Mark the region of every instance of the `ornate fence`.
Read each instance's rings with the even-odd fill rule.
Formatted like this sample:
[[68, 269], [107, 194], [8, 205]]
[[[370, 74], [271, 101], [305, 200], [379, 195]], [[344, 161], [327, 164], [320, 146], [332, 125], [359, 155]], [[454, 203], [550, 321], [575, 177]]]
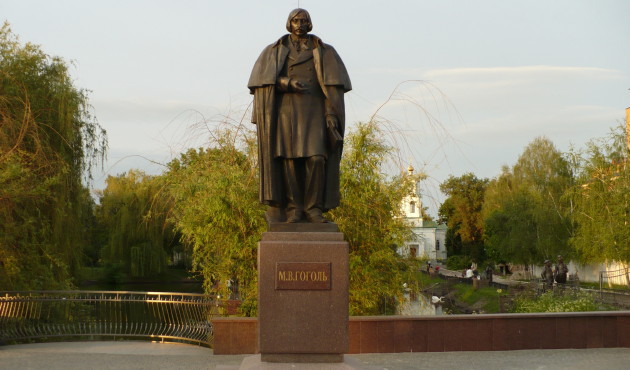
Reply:
[[630, 279], [630, 269], [626, 266], [627, 267], [617, 270], [613, 271], [609, 271], [605, 270], [599, 272], [599, 286], [600, 292], [604, 290], [604, 281], [608, 282], [612, 282], [619, 283], [623, 279], [626, 284]]
[[41, 338], [77, 338], [100, 339], [104, 337], [140, 337], [149, 339], [178, 340], [195, 343], [212, 347], [212, 333], [211, 318], [217, 314], [217, 302], [205, 294], [118, 291], [0, 291], [0, 341], [18, 341]]

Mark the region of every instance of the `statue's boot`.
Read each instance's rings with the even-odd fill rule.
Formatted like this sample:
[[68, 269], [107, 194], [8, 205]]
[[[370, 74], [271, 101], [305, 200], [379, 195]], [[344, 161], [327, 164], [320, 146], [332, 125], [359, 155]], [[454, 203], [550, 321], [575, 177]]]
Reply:
[[287, 214], [286, 221], [288, 223], [296, 223], [302, 221], [303, 217], [303, 212], [302, 208], [289, 206], [286, 211], [286, 216]]
[[322, 212], [321, 210], [317, 209], [311, 209], [306, 213], [306, 217], [309, 222], [314, 223], [328, 223], [329, 221], [325, 218], [323, 217]]
[[265, 218], [268, 224], [273, 223], [280, 222], [284, 222], [286, 219], [284, 208], [270, 206], [265, 213]]

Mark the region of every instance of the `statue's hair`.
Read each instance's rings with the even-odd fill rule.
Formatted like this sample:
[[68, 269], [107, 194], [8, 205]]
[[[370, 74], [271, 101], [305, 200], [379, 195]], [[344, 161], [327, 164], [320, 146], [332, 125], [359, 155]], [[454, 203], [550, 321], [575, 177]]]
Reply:
[[307, 10], [301, 8], [297, 8], [293, 10], [292, 10], [289, 15], [286, 24], [286, 28], [288, 32], [291, 32], [291, 20], [299, 14], [301, 13], [305, 15], [309, 24], [308, 29], [309, 33], [312, 29], [312, 23], [310, 15]]

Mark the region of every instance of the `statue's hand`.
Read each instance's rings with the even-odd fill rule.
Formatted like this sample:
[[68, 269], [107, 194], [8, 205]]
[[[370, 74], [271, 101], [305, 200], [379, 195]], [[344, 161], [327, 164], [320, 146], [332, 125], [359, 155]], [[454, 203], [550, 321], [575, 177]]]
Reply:
[[308, 86], [305, 84], [297, 80], [293, 79], [291, 79], [290, 84], [291, 89], [293, 92], [302, 93], [308, 90]]
[[330, 114], [326, 116], [326, 123], [328, 127], [328, 128], [337, 129], [338, 129], [338, 120], [336, 116]]

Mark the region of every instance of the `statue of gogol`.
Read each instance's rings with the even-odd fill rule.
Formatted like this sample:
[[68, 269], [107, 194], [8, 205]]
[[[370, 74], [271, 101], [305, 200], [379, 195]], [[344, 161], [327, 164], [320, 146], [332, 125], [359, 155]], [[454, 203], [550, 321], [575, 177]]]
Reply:
[[269, 206], [266, 216], [268, 222], [299, 222], [305, 220], [314, 223], [328, 222], [321, 214], [339, 205], [339, 167], [342, 151], [345, 122], [344, 93], [351, 90], [351, 83], [343, 62], [332, 46], [323, 43], [317, 36], [307, 34], [312, 30], [310, 15], [306, 10], [297, 8], [291, 12], [285, 25], [289, 33], [264, 49], [253, 67], [248, 86], [254, 97], [252, 122], [257, 125], [260, 177], [260, 201]]

